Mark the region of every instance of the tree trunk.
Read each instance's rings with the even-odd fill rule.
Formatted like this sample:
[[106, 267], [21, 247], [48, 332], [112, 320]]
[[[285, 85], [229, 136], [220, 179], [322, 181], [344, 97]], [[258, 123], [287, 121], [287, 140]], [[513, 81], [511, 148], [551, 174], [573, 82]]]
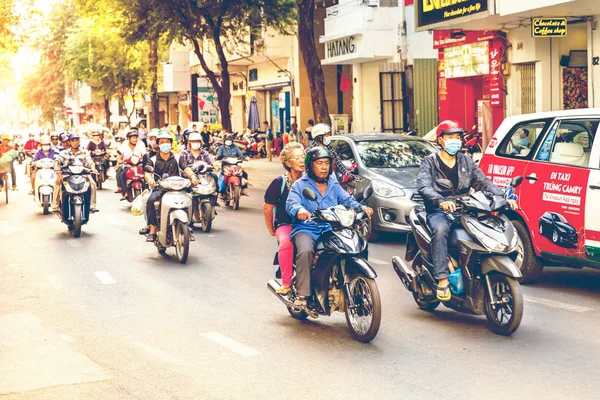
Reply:
[[152, 79], [151, 86], [151, 97], [152, 119], [152, 124], [151, 126], [149, 120], [149, 129], [156, 128], [160, 128], [159, 104], [158, 89], [158, 40], [150, 40], [150, 71]]
[[111, 128], [111, 120], [110, 103], [109, 99], [106, 95], [104, 98], [104, 105], [106, 116], [106, 125], [110, 130]]
[[314, 119], [316, 123], [326, 123], [331, 126], [331, 122], [326, 97], [324, 76], [320, 60], [317, 51], [316, 43], [314, 37], [314, 10], [315, 0], [298, 0], [298, 34], [299, 46], [304, 65], [307, 71], [312, 102]]

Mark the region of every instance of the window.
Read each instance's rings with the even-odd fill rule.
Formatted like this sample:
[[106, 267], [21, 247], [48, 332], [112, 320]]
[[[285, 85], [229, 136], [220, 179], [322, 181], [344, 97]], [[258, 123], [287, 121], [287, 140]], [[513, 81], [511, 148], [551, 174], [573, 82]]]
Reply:
[[396, 168], [419, 167], [425, 158], [435, 153], [435, 149], [428, 143], [422, 140], [384, 140], [380, 141], [365, 141], [357, 142], [357, 148], [361, 159], [367, 168]]
[[401, 72], [380, 72], [380, 91], [381, 113], [381, 125], [382, 132], [392, 132], [394, 133], [403, 131], [405, 119], [403, 105], [403, 76]]
[[537, 155], [536, 160], [541, 161], [549, 161], [550, 163], [568, 165], [583, 167], [588, 167], [593, 141], [600, 123], [600, 119], [579, 119], [577, 120], [565, 120], [556, 122], [546, 137]]
[[334, 149], [342, 161], [345, 167], [348, 168], [355, 163], [355, 158], [350, 144], [343, 140], [336, 140], [334, 143]]
[[502, 143], [498, 151], [498, 154], [504, 156], [518, 158], [528, 158], [532, 152], [538, 140], [542, 135], [550, 124], [551, 120], [543, 120], [541, 121], [531, 121], [520, 123], [514, 126]]

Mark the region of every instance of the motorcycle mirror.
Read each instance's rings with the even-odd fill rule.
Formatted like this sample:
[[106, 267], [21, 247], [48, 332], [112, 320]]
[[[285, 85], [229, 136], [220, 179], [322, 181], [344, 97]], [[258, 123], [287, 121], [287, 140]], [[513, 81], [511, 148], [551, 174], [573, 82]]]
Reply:
[[317, 199], [317, 197], [314, 191], [309, 188], [305, 188], [302, 193], [305, 198], [311, 201], [316, 201]]
[[436, 184], [441, 187], [445, 189], [450, 190], [454, 189], [454, 186], [450, 180], [446, 179], [438, 179], [437, 181], [436, 179]]
[[518, 187], [522, 182], [523, 181], [523, 177], [521, 176], [515, 176], [511, 181], [511, 186], [514, 188]]
[[362, 196], [363, 197], [363, 201], [368, 199], [372, 196], [374, 191], [372, 187], [370, 185], [364, 192]]
[[148, 165], [144, 167], [144, 171], [149, 173], [153, 173], [154, 172], [154, 168], [152, 166]]

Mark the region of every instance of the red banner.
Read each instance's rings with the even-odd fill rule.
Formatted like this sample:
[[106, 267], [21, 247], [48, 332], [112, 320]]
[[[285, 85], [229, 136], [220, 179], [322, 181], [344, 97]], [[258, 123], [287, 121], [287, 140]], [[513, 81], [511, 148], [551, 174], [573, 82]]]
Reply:
[[501, 74], [501, 64], [502, 50], [503, 46], [499, 40], [490, 41], [490, 47], [489, 58], [490, 68], [489, 83], [490, 105], [493, 107], [503, 107], [502, 81]]
[[472, 31], [450, 30], [434, 30], [433, 35], [433, 48], [438, 49], [472, 43], [494, 40], [496, 36], [494, 31]]

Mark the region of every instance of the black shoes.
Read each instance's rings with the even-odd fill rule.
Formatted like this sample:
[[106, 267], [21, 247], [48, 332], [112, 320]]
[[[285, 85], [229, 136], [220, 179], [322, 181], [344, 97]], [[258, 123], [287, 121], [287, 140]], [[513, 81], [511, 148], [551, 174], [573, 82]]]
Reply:
[[139, 230], [139, 234], [141, 235], [145, 235], [149, 234], [150, 230], [150, 227], [148, 226], [145, 227]]

